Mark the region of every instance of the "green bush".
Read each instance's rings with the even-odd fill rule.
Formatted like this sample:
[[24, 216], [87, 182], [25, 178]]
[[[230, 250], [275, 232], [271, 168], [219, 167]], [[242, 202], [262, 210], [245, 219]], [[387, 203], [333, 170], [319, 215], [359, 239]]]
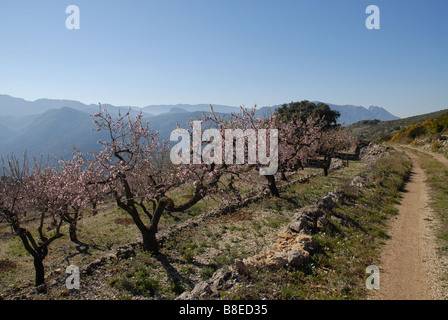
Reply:
[[125, 291], [133, 295], [141, 296], [152, 297], [158, 292], [160, 288], [160, 284], [158, 280], [154, 279], [151, 275], [151, 270], [143, 265], [138, 265], [133, 268], [129, 270], [120, 277], [109, 282], [110, 285], [116, 289]]
[[410, 124], [405, 128], [397, 132], [391, 139], [392, 142], [410, 143], [419, 137], [426, 136], [432, 137], [439, 136], [443, 133], [448, 131], [448, 112], [438, 118], [434, 119], [427, 120], [417, 124]]
[[207, 279], [211, 278], [215, 271], [215, 268], [211, 266], [205, 266], [200, 270], [199, 274], [203, 280], [209, 280]]

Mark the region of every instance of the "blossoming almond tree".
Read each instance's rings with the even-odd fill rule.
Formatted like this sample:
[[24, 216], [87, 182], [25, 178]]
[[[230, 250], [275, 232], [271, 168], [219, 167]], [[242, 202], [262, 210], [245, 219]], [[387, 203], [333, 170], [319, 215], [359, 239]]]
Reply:
[[[96, 183], [104, 186], [104, 190], [112, 195], [118, 206], [130, 215], [142, 236], [143, 246], [145, 250], [157, 253], [160, 249], [156, 236], [161, 216], [166, 209], [172, 212], [183, 212], [204, 198], [207, 193], [214, 189], [222, 174], [222, 173], [203, 163], [196, 166], [184, 165], [175, 165], [166, 157], [169, 153], [167, 142], [161, 142], [158, 136], [158, 132], [150, 132], [149, 123], [143, 123], [142, 114], [132, 119], [128, 113], [115, 119], [100, 104], [100, 112], [94, 115], [98, 131], [106, 130], [109, 136], [108, 141], [99, 141], [103, 146], [103, 150], [92, 154], [94, 159], [92, 164], [97, 174], [103, 178]], [[194, 185], [194, 195], [184, 203], [176, 205], [172, 199], [167, 196], [167, 192], [188, 182]], [[149, 219], [149, 224], [145, 224], [143, 217]], [[148, 205], [152, 203], [152, 211]]]
[[[240, 177], [239, 173], [256, 169], [268, 182], [267, 186], [272, 196], [280, 197], [275, 176], [277, 172], [282, 173], [290, 171], [294, 171], [306, 164], [309, 159], [317, 155], [322, 127], [321, 119], [313, 117], [305, 121], [298, 119], [285, 119], [269, 114], [265, 117], [256, 117], [256, 107], [249, 109], [241, 108], [241, 112], [228, 115], [219, 115], [212, 112], [208, 115], [204, 115], [204, 120], [211, 120], [225, 138], [224, 146], [226, 161], [230, 156], [230, 161], [225, 163], [236, 164], [228, 167], [227, 172]], [[243, 150], [235, 157], [232, 152], [228, 153], [228, 149], [238, 148], [238, 143]], [[232, 157], [237, 158], [242, 155], [242, 159], [233, 163]], [[235, 139], [235, 130], [239, 130], [240, 135]], [[258, 185], [251, 181], [252, 186]], [[232, 134], [229, 140], [228, 133]], [[253, 175], [247, 177], [254, 179]], [[268, 170], [274, 168], [276, 170]]]
[[[6, 161], [2, 161], [1, 167], [0, 186], [0, 217], [8, 223], [9, 223], [13, 231], [18, 235], [27, 251], [33, 258], [35, 270], [35, 285], [40, 286], [45, 284], [45, 275], [43, 262], [48, 253], [50, 244], [63, 236], [60, 231], [61, 226], [63, 222], [62, 215], [58, 214], [58, 201], [54, 201], [60, 196], [60, 191], [55, 172], [48, 167], [35, 164], [31, 171], [26, 157], [22, 164], [17, 157], [12, 156]], [[39, 224], [37, 230], [38, 239], [34, 236], [25, 222], [26, 215], [34, 215], [38, 218]], [[55, 230], [51, 236], [46, 235], [44, 230], [45, 220], [50, 215], [57, 221]]]
[[283, 176], [285, 172], [294, 172], [308, 164], [309, 160], [317, 156], [320, 144], [321, 144], [322, 119], [318, 117], [311, 117], [306, 120], [301, 120], [300, 118], [296, 118], [288, 120], [281, 118], [277, 118], [277, 124], [280, 128], [279, 157], [280, 166], [279, 170], [282, 176]]
[[[253, 190], [260, 185], [256, 178], [262, 174], [269, 182], [271, 177], [276, 173], [278, 165], [278, 130], [273, 123], [273, 117], [266, 118], [256, 117], [256, 106], [251, 109], [241, 108], [240, 113], [232, 113], [227, 115], [215, 113], [210, 105], [211, 111], [208, 115], [204, 113], [201, 121], [211, 123], [213, 127], [213, 143], [204, 147], [203, 151], [206, 155], [211, 152], [209, 148], [213, 149], [213, 162], [216, 166], [217, 170], [223, 170], [226, 175], [230, 175], [229, 182], [226, 188], [233, 192], [226, 195], [234, 194], [239, 198], [239, 194], [235, 188], [234, 183], [236, 178], [242, 181]], [[202, 140], [209, 141], [209, 137], [207, 136]]]
[[323, 157], [322, 167], [324, 171], [324, 175], [327, 176], [328, 174], [332, 159], [338, 152], [345, 150], [351, 146], [355, 142], [353, 138], [349, 136], [345, 128], [341, 126], [336, 126], [322, 131], [320, 136], [320, 140], [318, 153]]
[[72, 160], [66, 161], [62, 160], [59, 162], [60, 168], [58, 174], [58, 181], [61, 187], [60, 194], [60, 212], [63, 218], [69, 225], [69, 232], [70, 240], [75, 243], [80, 243], [77, 234], [77, 223], [81, 218], [83, 212], [92, 208], [92, 212], [96, 214], [97, 206], [103, 196], [100, 187], [97, 183], [99, 177], [96, 172], [94, 166], [85, 159], [82, 154], [82, 152], [74, 155]]

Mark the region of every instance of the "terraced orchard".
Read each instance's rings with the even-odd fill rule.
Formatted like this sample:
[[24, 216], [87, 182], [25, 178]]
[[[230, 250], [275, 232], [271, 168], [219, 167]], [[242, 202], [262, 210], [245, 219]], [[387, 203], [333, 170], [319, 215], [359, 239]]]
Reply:
[[[283, 106], [275, 115], [257, 117], [254, 109], [226, 116], [210, 112], [197, 122], [193, 121], [190, 130], [177, 130], [181, 138], [194, 143], [173, 147], [143, 122], [141, 114], [133, 118], [128, 114], [114, 118], [102, 106], [93, 117], [98, 131], [104, 131], [110, 139], [98, 142], [102, 150], [86, 155], [76, 150], [71, 160], [52, 163], [12, 156], [2, 161], [0, 169], [1, 297], [25, 299], [168, 299], [271, 298], [279, 299], [324, 297], [359, 298], [366, 294], [363, 271], [375, 258], [379, 241], [387, 236], [384, 220], [397, 210], [393, 205], [399, 197], [399, 192], [409, 171], [408, 158], [382, 145], [360, 143], [349, 136], [344, 128], [336, 123], [337, 115], [325, 105], [305, 101]], [[202, 122], [213, 125], [214, 130], [197, 128]], [[201, 152], [201, 162], [189, 161]], [[258, 137], [255, 145], [250, 137]]]
[[[371, 145], [361, 151], [361, 160], [350, 161], [348, 167], [340, 160], [333, 161], [333, 166], [326, 177], [321, 169], [308, 168], [287, 174], [287, 181], [280, 181], [278, 185], [282, 197], [273, 197], [266, 193], [245, 195], [239, 206], [230, 204], [225, 207], [209, 195], [183, 213], [168, 213], [161, 217], [159, 235], [160, 251], [156, 254], [146, 251], [141, 245], [141, 234], [128, 214], [112, 201], [105, 201], [96, 214], [85, 214], [77, 226], [78, 244], [63, 236], [57, 245], [50, 250], [45, 261], [46, 275], [46, 293], [33, 286], [34, 279], [33, 260], [23, 247], [20, 240], [11, 233], [8, 225], [2, 223], [1, 280], [2, 298], [51, 299], [160, 299], [190, 298], [195, 293], [206, 299], [227, 298], [270, 298], [361, 297], [364, 293], [365, 264], [376, 258], [375, 244], [385, 236], [383, 219], [395, 212], [391, 205], [397, 198], [396, 186], [406, 174], [388, 166], [405, 167], [406, 160], [398, 153], [392, 153], [384, 147]], [[325, 209], [321, 219], [307, 232], [314, 249], [299, 263], [282, 262], [278, 265], [258, 264], [254, 268], [248, 262], [274, 248], [302, 209], [317, 204], [327, 193], [337, 191], [338, 196], [333, 207]], [[65, 270], [70, 264], [81, 268], [80, 290], [67, 290]], [[392, 170], [393, 174], [370, 181], [379, 164], [372, 166], [382, 156], [383, 170]], [[179, 187], [170, 194], [176, 200], [188, 195], [190, 190]], [[26, 222], [30, 229], [39, 225], [39, 220], [31, 220]], [[66, 235], [70, 226], [62, 225], [60, 232]], [[227, 276], [226, 281], [215, 281], [222, 275]]]

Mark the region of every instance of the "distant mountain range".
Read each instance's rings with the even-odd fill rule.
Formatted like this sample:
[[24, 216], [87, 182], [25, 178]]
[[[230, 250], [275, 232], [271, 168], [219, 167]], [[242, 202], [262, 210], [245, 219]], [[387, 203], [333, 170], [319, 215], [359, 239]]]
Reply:
[[[105, 133], [93, 131], [94, 125], [91, 115], [98, 112], [98, 105], [87, 105], [78, 101], [66, 100], [42, 99], [31, 101], [0, 94], [0, 157], [13, 153], [21, 156], [26, 150], [29, 155], [48, 155], [56, 157], [70, 158], [72, 154], [72, 147], [75, 146], [83, 152], [96, 151], [101, 147], [97, 144], [98, 139], [106, 139]], [[170, 132], [176, 128], [177, 123], [185, 126], [187, 122], [200, 116], [204, 112], [210, 112], [210, 106], [206, 104], [190, 105], [186, 104], [170, 105], [154, 105], [141, 108], [137, 107], [127, 107], [102, 104], [113, 116], [118, 114], [119, 110], [126, 112], [130, 110], [133, 115], [143, 112], [144, 120], [149, 120], [152, 129], [160, 132], [161, 139], [169, 139]], [[367, 109], [361, 106], [343, 105], [337, 105], [326, 103], [333, 109], [341, 113], [340, 122], [346, 125], [360, 121], [377, 119], [382, 121], [400, 119], [379, 107], [371, 107]], [[220, 113], [236, 113], [240, 111], [239, 107], [220, 105], [213, 105], [214, 111]], [[256, 110], [259, 115], [267, 114], [282, 105], [263, 107]]]
[[367, 109], [361, 106], [347, 105], [338, 105], [327, 103], [331, 109], [339, 111], [341, 115], [339, 119], [340, 122], [345, 125], [349, 125], [357, 122], [363, 120], [373, 120], [377, 119], [383, 121], [387, 121], [401, 119], [394, 115], [393, 115], [383, 108], [376, 106], [371, 106]]

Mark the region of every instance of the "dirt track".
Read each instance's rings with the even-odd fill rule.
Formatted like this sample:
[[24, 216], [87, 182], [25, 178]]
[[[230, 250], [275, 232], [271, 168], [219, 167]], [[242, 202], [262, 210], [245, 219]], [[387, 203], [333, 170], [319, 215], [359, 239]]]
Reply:
[[390, 239], [388, 239], [381, 255], [380, 276], [380, 289], [372, 292], [370, 299], [393, 300], [418, 300], [447, 299], [446, 292], [441, 286], [439, 281], [441, 266], [440, 258], [437, 254], [436, 241], [433, 230], [436, 219], [429, 206], [429, 192], [427, 184], [425, 183], [426, 177], [425, 173], [421, 167], [419, 157], [410, 152], [406, 152], [414, 163], [413, 171], [409, 181], [406, 186], [401, 203], [398, 207], [399, 213], [392, 222], [389, 232]]
[[408, 148], [422, 152], [432, 156], [438, 161], [444, 165], [448, 168], [448, 159], [444, 156], [442, 154], [438, 153], [431, 152], [422, 148], [406, 146]]

